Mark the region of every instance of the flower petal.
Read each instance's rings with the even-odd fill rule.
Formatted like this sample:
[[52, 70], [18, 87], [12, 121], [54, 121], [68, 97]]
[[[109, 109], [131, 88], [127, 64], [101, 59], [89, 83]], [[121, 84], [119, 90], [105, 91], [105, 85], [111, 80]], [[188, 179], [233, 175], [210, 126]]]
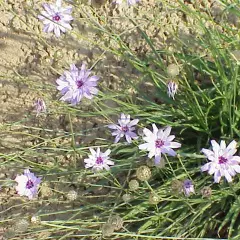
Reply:
[[171, 131], [171, 127], [169, 125], [163, 132], [163, 139], [166, 140], [168, 136], [169, 136]]
[[235, 149], [236, 149], [237, 143], [234, 139], [227, 147], [228, 150]]
[[177, 142], [170, 142], [170, 147], [173, 148], [180, 148], [181, 146], [181, 144]]
[[214, 181], [215, 183], [219, 183], [221, 178], [221, 176], [219, 172], [220, 171], [216, 171], [214, 175]]
[[219, 152], [220, 148], [219, 144], [214, 140], [211, 140], [211, 144], [214, 152], [217, 153]]

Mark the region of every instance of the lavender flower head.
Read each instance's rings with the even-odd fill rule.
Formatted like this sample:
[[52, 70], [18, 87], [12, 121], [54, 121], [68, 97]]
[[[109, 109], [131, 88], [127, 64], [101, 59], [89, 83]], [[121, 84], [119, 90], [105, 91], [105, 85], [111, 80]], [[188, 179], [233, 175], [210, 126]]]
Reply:
[[91, 71], [86, 69], [86, 68], [85, 64], [82, 64], [81, 69], [79, 69], [73, 64], [71, 65], [70, 66], [70, 71], [65, 71], [63, 75], [58, 79], [56, 81], [58, 85], [57, 89], [62, 92], [60, 93], [63, 95], [60, 100], [69, 102], [73, 105], [75, 105], [79, 102], [80, 102], [83, 97], [85, 97], [89, 99], [92, 99], [94, 94], [95, 96], [98, 92], [98, 89], [96, 88], [99, 77], [97, 76], [89, 76], [91, 73]]
[[39, 97], [35, 103], [35, 104], [36, 114], [37, 112], [36, 117], [38, 117], [42, 112], [45, 113], [46, 113], [46, 108], [47, 110], [46, 105], [43, 99], [40, 98]]
[[219, 184], [221, 177], [225, 177], [228, 182], [232, 182], [232, 177], [236, 175], [236, 173], [240, 173], [240, 157], [238, 156], [233, 156], [237, 151], [237, 142], [233, 140], [227, 147], [226, 144], [224, 140], [221, 140], [220, 145], [214, 140], [211, 140], [212, 150], [207, 149], [203, 148], [202, 150], [203, 154], [211, 161], [201, 167], [201, 171], [208, 171], [209, 174], [212, 175], [214, 174], [214, 182]]
[[183, 184], [183, 191], [186, 196], [190, 196], [191, 193], [195, 193], [194, 186], [191, 180], [188, 179], [184, 181]]
[[128, 143], [131, 143], [132, 139], [136, 139], [138, 138], [137, 134], [133, 132], [135, 129], [134, 125], [136, 125], [137, 124], [139, 120], [138, 119], [130, 120], [130, 115], [125, 115], [123, 112], [118, 120], [119, 125], [115, 124], [112, 124], [108, 125], [108, 128], [113, 129], [112, 136], [116, 136], [114, 142], [117, 143], [120, 139], [121, 138], [125, 136], [126, 139]]
[[181, 147], [180, 143], [175, 142], [171, 141], [175, 138], [175, 135], [170, 135], [171, 129], [169, 126], [164, 129], [158, 129], [155, 124], [152, 124], [153, 130], [153, 132], [146, 128], [142, 129], [145, 136], [143, 139], [146, 143], [139, 145], [139, 149], [143, 150], [147, 150], [149, 152], [148, 157], [151, 158], [155, 155], [155, 164], [158, 165], [160, 164], [161, 156], [162, 153], [167, 154], [171, 156], [176, 156], [176, 152], [172, 149]]
[[29, 171], [29, 169], [24, 170], [24, 175], [18, 175], [15, 179], [15, 180], [18, 184], [16, 187], [16, 189], [17, 193], [21, 196], [26, 196], [30, 199], [33, 199], [37, 194], [38, 187], [41, 182], [41, 178], [36, 177], [34, 174]]
[[128, 5], [133, 5], [141, 1], [139, 0], [127, 0]]
[[46, 10], [41, 12], [41, 15], [38, 15], [38, 18], [42, 21], [43, 21], [44, 26], [43, 31], [48, 33], [53, 31], [55, 33], [56, 37], [60, 37], [61, 32], [66, 32], [66, 30], [71, 30], [70, 21], [73, 20], [72, 15], [71, 17], [72, 7], [70, 6], [63, 8], [61, 5], [62, 0], [56, 0], [56, 1], [55, 5], [51, 4], [46, 4], [48, 3], [43, 4], [43, 8]]
[[169, 81], [168, 86], [167, 84], [168, 92], [168, 96], [173, 98], [174, 101], [176, 99], [174, 97], [177, 92], [178, 88], [178, 83], [177, 83], [174, 81]]
[[103, 153], [101, 152], [99, 147], [98, 147], [96, 152], [94, 149], [90, 148], [89, 149], [91, 153], [88, 157], [87, 159], [84, 159], [84, 163], [86, 163], [85, 168], [92, 168], [93, 171], [96, 172], [100, 171], [104, 169], [108, 170], [111, 168], [108, 166], [114, 165], [114, 162], [110, 160], [109, 159], [109, 155], [111, 152], [111, 150], [109, 149]]
[[[126, 0], [127, 4], [129, 5], [133, 5], [141, 1], [139, 0]], [[122, 4], [123, 2], [123, 0], [117, 0], [113, 1], [115, 4]]]

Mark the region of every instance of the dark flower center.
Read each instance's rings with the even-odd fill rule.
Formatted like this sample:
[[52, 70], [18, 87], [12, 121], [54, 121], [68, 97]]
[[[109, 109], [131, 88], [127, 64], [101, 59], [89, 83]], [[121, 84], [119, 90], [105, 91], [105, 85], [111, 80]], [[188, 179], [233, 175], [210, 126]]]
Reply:
[[192, 182], [188, 180], [184, 181], [184, 187], [187, 188], [191, 188], [192, 184]]
[[102, 157], [97, 157], [96, 162], [96, 164], [103, 164], [103, 160]]
[[84, 82], [82, 80], [78, 80], [76, 83], [78, 88], [81, 88], [84, 84]]
[[219, 164], [223, 164], [227, 162], [228, 160], [229, 159], [222, 157], [224, 156], [221, 156], [217, 159], [219, 160]]
[[59, 20], [60, 22], [61, 18], [57, 13], [54, 17], [53, 15], [53, 19], [52, 17], [53, 21], [54, 21], [58, 22]]
[[164, 141], [157, 139], [155, 142], [155, 147], [158, 148], [162, 147], [164, 145]]
[[34, 187], [34, 183], [30, 180], [28, 180], [26, 184], [26, 188], [28, 189], [32, 189], [30, 188]]
[[126, 126], [123, 126], [122, 129], [123, 132], [128, 132], [129, 130], [130, 129]]

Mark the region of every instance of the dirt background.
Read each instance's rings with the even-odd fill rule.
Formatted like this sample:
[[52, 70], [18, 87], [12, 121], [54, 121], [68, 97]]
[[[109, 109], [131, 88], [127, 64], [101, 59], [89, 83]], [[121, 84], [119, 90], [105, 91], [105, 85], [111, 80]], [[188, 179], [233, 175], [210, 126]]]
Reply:
[[[0, 123], [16, 122], [29, 117], [32, 112], [35, 99], [41, 97], [45, 99], [49, 108], [54, 112], [52, 103], [60, 97], [57, 92], [55, 81], [71, 63], [79, 64], [84, 60], [90, 68], [98, 60], [93, 72], [101, 77], [101, 89], [108, 88], [117, 91], [125, 79], [137, 77], [136, 71], [125, 61], [108, 52], [104, 52], [99, 46], [110, 46], [115, 43], [91, 26], [85, 17], [88, 16], [94, 21], [101, 26], [109, 28], [114, 32], [121, 35], [126, 45], [138, 56], [144, 56], [150, 49], [144, 38], [140, 35], [135, 26], [129, 22], [129, 18], [135, 19], [146, 33], [153, 41], [157, 49], [165, 49], [176, 50], [178, 42], [174, 40], [176, 35], [191, 47], [195, 47], [193, 40], [198, 30], [192, 28], [194, 21], [177, 9], [178, 3], [174, 1], [142, 0], [140, 4], [130, 7], [126, 3], [119, 6], [114, 5], [111, 1], [98, 1], [94, 0], [72, 1], [78, 7], [73, 10], [74, 21], [72, 23], [73, 31], [63, 35], [58, 39], [51, 34], [42, 33], [42, 23], [37, 19], [37, 15], [42, 9], [42, 3], [52, 1], [10, 0], [3, 0], [0, 6], [0, 78]], [[206, 13], [210, 12], [215, 20], [221, 19], [223, 7], [216, 0], [204, 1], [184, 1], [194, 9], [196, 7]], [[238, 18], [230, 16], [234, 26], [239, 26]], [[58, 121], [54, 127], [60, 126]], [[97, 43], [94, 47], [91, 42]], [[171, 7], [167, 6], [170, 2]]]

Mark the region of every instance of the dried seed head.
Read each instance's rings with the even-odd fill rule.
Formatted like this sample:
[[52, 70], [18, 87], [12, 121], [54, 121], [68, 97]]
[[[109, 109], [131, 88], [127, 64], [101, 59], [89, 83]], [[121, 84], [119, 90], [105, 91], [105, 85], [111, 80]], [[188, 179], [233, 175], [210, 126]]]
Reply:
[[34, 225], [39, 224], [41, 223], [41, 218], [39, 216], [33, 215], [35, 216], [32, 216], [30, 220], [32, 224], [36, 224]]
[[175, 64], [170, 64], [167, 68], [167, 73], [169, 77], [176, 77], [179, 73], [179, 67]]
[[156, 167], [160, 169], [165, 167], [166, 162], [164, 158], [161, 158], [160, 162], [157, 164], [155, 164]]
[[113, 227], [114, 225], [114, 230], [120, 230], [123, 226], [123, 219], [118, 215], [114, 215], [110, 217], [108, 221], [108, 223], [112, 225]]
[[6, 239], [10, 239], [14, 237], [15, 237], [16, 233], [16, 231], [12, 228], [10, 228], [4, 233], [3, 238], [4, 240], [4, 236]]
[[41, 185], [40, 190], [42, 197], [49, 197], [53, 194], [52, 190], [47, 182], [43, 182]]
[[147, 166], [140, 166], [136, 171], [136, 175], [139, 180], [142, 181], [146, 181], [150, 179], [151, 175], [151, 171], [149, 167]]
[[137, 131], [138, 135], [140, 136], [144, 136], [143, 129], [141, 128], [140, 127]]
[[63, 54], [64, 55], [62, 51], [63, 50], [59, 50], [54, 53], [54, 58], [59, 59], [63, 58]]
[[182, 192], [183, 190], [183, 183], [181, 181], [177, 180], [173, 180], [172, 182], [171, 189], [173, 193], [177, 193], [178, 194]]
[[129, 202], [130, 200], [131, 202], [132, 196], [131, 195], [126, 193], [126, 194], [123, 195], [122, 198], [125, 203]]
[[139, 182], [136, 180], [134, 179], [130, 181], [129, 184], [129, 189], [132, 191], [136, 191], [139, 187]]
[[147, 159], [146, 161], [146, 165], [149, 167], [154, 167], [155, 166], [155, 162], [154, 159]]
[[159, 203], [160, 201], [160, 197], [155, 193], [151, 192], [149, 196], [149, 203], [151, 204], [155, 204], [155, 205]]
[[202, 188], [201, 191], [202, 196], [207, 198], [211, 197], [212, 193], [212, 189], [208, 186], [206, 186]]
[[14, 228], [16, 232], [24, 232], [28, 229], [29, 223], [26, 219], [20, 219], [17, 223], [16, 221]]
[[114, 232], [114, 226], [112, 224], [106, 223], [104, 225], [103, 223], [102, 229], [102, 233], [103, 237], [107, 237], [111, 236]]
[[66, 196], [68, 200], [73, 201], [77, 199], [78, 193], [74, 190], [70, 190], [67, 194]]

